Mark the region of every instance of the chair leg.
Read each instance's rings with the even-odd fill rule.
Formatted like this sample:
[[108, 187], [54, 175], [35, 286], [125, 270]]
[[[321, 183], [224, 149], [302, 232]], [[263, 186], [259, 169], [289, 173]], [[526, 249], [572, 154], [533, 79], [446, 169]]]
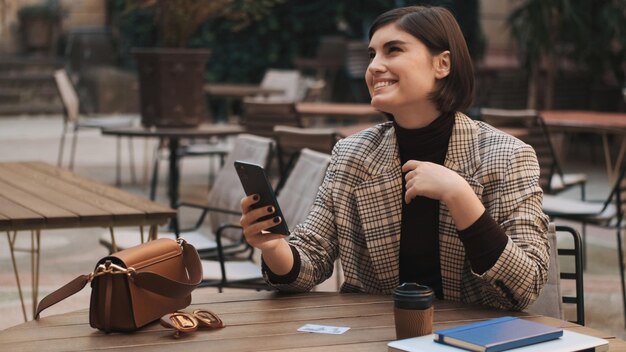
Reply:
[[132, 140], [133, 142], [132, 137], [129, 137], [128, 141], [129, 151], [129, 164], [130, 168], [131, 180], [132, 184], [137, 184], [136, 172], [135, 171], [134, 150]]
[[77, 141], [78, 129], [74, 129], [73, 134], [72, 146], [71, 151], [69, 169], [73, 171], [75, 155], [76, 151]]
[[150, 200], [154, 201], [156, 197], [156, 190], [158, 182], [159, 164], [159, 150], [157, 149], [154, 156], [153, 161], [153, 166], [151, 182], [150, 187]]
[[621, 287], [623, 305], [624, 323], [626, 328], [626, 290], [625, 275], [624, 260], [623, 249], [622, 244], [621, 229], [618, 229], [617, 232], [618, 256], [618, 263], [620, 271]]
[[66, 135], [67, 131], [65, 126], [63, 129], [63, 130], [59, 146], [58, 158], [57, 165], [59, 167], [61, 167], [63, 162], [63, 157], [64, 147]]
[[116, 142], [116, 184], [118, 187], [121, 186], [121, 137], [117, 135]]
[[584, 221], [582, 224], [582, 262], [583, 272], [586, 270], [587, 266], [587, 253], [586, 234], [586, 224]]

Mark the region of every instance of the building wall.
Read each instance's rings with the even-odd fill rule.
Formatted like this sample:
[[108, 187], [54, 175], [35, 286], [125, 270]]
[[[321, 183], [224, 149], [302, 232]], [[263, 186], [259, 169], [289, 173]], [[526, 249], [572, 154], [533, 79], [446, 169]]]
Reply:
[[[60, 2], [65, 12], [62, 21], [62, 32], [66, 32], [71, 29], [78, 26], [101, 26], [105, 24], [106, 20], [106, 0], [61, 0]], [[0, 54], [15, 54], [20, 52], [19, 31], [19, 25], [17, 15], [18, 10], [22, 7], [28, 5], [41, 2], [44, 0], [0, 0]]]

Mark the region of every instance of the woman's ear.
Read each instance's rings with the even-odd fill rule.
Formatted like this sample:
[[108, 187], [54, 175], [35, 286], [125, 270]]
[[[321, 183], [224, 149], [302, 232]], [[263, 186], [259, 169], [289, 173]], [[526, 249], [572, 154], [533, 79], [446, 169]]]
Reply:
[[446, 77], [449, 75], [451, 67], [450, 56], [450, 51], [447, 50], [433, 57], [433, 64], [435, 71], [435, 76], [438, 80]]

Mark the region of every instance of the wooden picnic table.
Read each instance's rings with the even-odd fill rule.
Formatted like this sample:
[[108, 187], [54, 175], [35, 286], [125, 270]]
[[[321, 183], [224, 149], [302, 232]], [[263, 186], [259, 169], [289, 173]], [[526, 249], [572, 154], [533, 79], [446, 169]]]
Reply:
[[31, 248], [27, 250], [32, 256], [32, 286], [33, 312], [37, 302], [39, 277], [40, 239], [41, 230], [84, 227], [106, 227], [111, 229], [121, 226], [149, 226], [150, 237], [156, 237], [157, 225], [165, 224], [170, 218], [177, 214], [174, 210], [113, 187], [81, 177], [67, 170], [42, 162], [0, 162], [0, 231], [6, 231], [25, 320], [26, 315], [19, 277], [14, 254], [15, 250], [15, 241], [18, 231], [31, 230]]

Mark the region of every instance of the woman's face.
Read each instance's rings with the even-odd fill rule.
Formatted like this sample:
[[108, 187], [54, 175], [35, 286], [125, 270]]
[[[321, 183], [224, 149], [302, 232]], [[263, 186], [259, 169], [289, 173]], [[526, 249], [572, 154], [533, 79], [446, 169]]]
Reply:
[[426, 46], [419, 40], [410, 34], [397, 28], [395, 24], [391, 23], [378, 29], [371, 38], [369, 46], [370, 62], [365, 77], [369, 92], [371, 96], [371, 105], [379, 110], [393, 114], [397, 122], [410, 117], [437, 114], [431, 118], [436, 118], [439, 114], [435, 105], [427, 96], [433, 91], [437, 79], [441, 77], [440, 73], [435, 67], [437, 57], [433, 57]]

